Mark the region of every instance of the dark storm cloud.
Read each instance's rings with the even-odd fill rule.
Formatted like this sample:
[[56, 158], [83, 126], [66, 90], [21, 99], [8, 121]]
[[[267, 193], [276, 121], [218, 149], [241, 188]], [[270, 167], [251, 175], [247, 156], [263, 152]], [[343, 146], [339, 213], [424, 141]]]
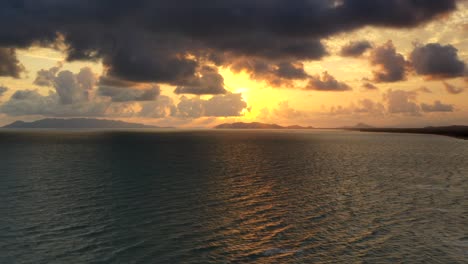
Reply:
[[[11, 48], [4, 48], [0, 47], [0, 77], [2, 76], [6, 76], [15, 78], [19, 78], [21, 73], [25, 70], [23, 65], [21, 64], [17, 58], [17, 57], [15, 49]], [[1, 28], [7, 25], [3, 25], [2, 24]]]
[[310, 78], [308, 86], [304, 89], [308, 90], [327, 91], [349, 91], [353, 89], [350, 86], [345, 83], [337, 81], [335, 78], [326, 72], [324, 72], [322, 76], [314, 76]]
[[303, 63], [289, 60], [278, 61], [256, 58], [247, 58], [232, 58], [231, 68], [234, 72], [238, 73], [243, 71], [249, 74], [250, 78], [261, 81], [266, 81], [269, 86], [276, 87], [286, 87], [290, 88], [295, 87], [293, 80], [304, 80], [311, 77], [306, 73]]
[[[225, 58], [225, 54], [278, 61], [299, 61], [320, 59], [327, 53], [321, 39], [340, 32], [353, 30], [366, 26], [413, 27], [456, 9], [456, 0], [403, 1], [399, 0], [343, 0], [339, 1], [323, 0], [276, 0], [272, 1], [258, 0], [208, 0], [204, 1], [182, 0], [132, 0], [103, 0], [99, 1], [81, 0], [2, 0], [0, 4], [0, 47], [28, 47], [32, 45], [54, 46], [60, 40], [65, 44], [69, 60], [102, 60], [109, 76], [129, 81], [167, 83], [180, 86], [180, 81], [193, 78], [207, 60], [220, 65], [230, 66], [231, 62]], [[18, 76], [16, 70], [7, 75]]]
[[98, 88], [98, 92], [100, 96], [105, 96], [110, 97], [113, 102], [119, 102], [140, 101], [152, 101], [156, 99], [160, 94], [160, 88], [158, 87], [147, 88], [143, 89], [124, 87], [102, 86]]
[[392, 42], [393, 41], [389, 41], [383, 45], [376, 48], [372, 51], [370, 59], [371, 65], [377, 68], [374, 72], [374, 81], [379, 82], [395, 82], [405, 80], [406, 76], [406, 61], [403, 55], [398, 54]]
[[431, 43], [423, 46], [418, 46], [411, 52], [410, 58], [412, 66], [417, 74], [426, 76], [433, 79], [451, 78], [464, 76], [465, 72], [465, 63], [459, 59], [457, 49], [451, 45], [443, 45], [436, 43]]
[[139, 83], [125, 80], [109, 76], [103, 75], [104, 76], [100, 76], [98, 83], [99, 86], [103, 86], [120, 87], [134, 87], [139, 85]]
[[174, 92], [177, 94], [193, 94], [197, 95], [212, 94], [224, 94], [227, 92], [224, 86], [224, 78], [219, 74], [217, 69], [212, 67], [204, 66], [199, 72], [199, 76], [193, 76], [187, 80], [181, 81], [182, 84], [176, 88]]
[[355, 42], [351, 42], [346, 45], [342, 47], [340, 54], [343, 56], [348, 57], [358, 57], [362, 55], [363, 53], [372, 48], [372, 44], [370, 42], [366, 41], [359, 41]]
[[439, 101], [440, 100], [435, 100], [433, 104], [430, 104], [422, 103], [421, 106], [422, 111], [427, 112], [453, 112], [454, 110], [454, 106], [449, 104], [444, 104]]
[[276, 70], [276, 75], [281, 78], [288, 79], [305, 79], [309, 77], [311, 77], [305, 72], [303, 64], [283, 62], [277, 65], [278, 67]]

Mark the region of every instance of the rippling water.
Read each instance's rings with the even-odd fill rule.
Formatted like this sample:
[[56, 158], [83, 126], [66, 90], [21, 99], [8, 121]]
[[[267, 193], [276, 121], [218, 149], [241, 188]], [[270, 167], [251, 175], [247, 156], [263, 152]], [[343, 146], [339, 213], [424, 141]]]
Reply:
[[229, 131], [81, 132], [39, 132], [0, 132], [0, 263], [356, 263], [466, 263], [468, 255], [468, 206], [467, 202], [468, 178], [468, 141], [429, 135], [375, 134], [331, 131]]

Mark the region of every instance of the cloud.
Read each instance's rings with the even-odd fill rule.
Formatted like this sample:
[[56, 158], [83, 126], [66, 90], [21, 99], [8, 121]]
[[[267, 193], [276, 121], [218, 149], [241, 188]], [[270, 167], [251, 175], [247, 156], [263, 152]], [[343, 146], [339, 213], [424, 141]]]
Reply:
[[444, 104], [439, 101], [440, 100], [435, 100], [433, 104], [429, 104], [423, 103], [421, 105], [421, 110], [425, 112], [453, 112], [454, 110], [454, 106], [450, 104]]
[[64, 117], [87, 116], [91, 117], [96, 116], [103, 116], [108, 106], [108, 104], [104, 102], [82, 102], [71, 104], [62, 104], [57, 93], [51, 93], [48, 95], [41, 95], [37, 90], [19, 90], [14, 93], [10, 99], [0, 106], [0, 112], [13, 116], [36, 115]]
[[465, 89], [462, 87], [457, 87], [453, 85], [446, 82], [443, 82], [445, 88], [448, 93], [451, 94], [456, 95], [461, 93], [464, 92]]
[[101, 75], [97, 84], [98, 86], [102, 86], [121, 87], [136, 87], [140, 85], [140, 83], [121, 79], [114, 77], [103, 75], [102, 76]]
[[187, 80], [182, 81], [182, 85], [177, 87], [173, 93], [180, 94], [192, 94], [199, 95], [220, 94], [224, 94], [227, 92], [224, 86], [224, 78], [219, 74], [217, 69], [212, 67], [203, 66], [198, 75], [192, 77]]
[[185, 96], [182, 96], [178, 105], [177, 104], [178, 116], [186, 118], [197, 118], [203, 116], [204, 116], [204, 104], [203, 106], [204, 101], [201, 99], [196, 97], [192, 98], [189, 98]]
[[54, 81], [54, 87], [56, 91], [59, 98], [61, 104], [70, 104], [88, 101], [89, 99], [89, 95], [88, 91], [87, 86], [83, 86], [81, 82], [77, 79], [77, 75], [69, 71], [60, 71]]
[[[25, 70], [24, 66], [20, 63], [18, 59], [17, 60], [16, 50], [12, 48], [4, 48], [0, 47], [0, 76], [6, 76], [16, 78], [20, 78], [20, 74], [25, 71]], [[0, 37], [1, 39], [1, 34]]]
[[141, 103], [141, 109], [137, 116], [143, 117], [156, 118], [161, 118], [173, 116], [177, 115], [177, 108], [174, 103], [172, 99], [168, 96], [160, 95], [155, 101], [149, 102], [145, 102]]
[[385, 110], [385, 108], [381, 103], [375, 102], [369, 99], [363, 99], [358, 101], [358, 105], [355, 107], [354, 112], [359, 113], [364, 113], [371, 114], [380, 115], [384, 114]]
[[297, 110], [293, 108], [290, 106], [288, 101], [283, 101], [278, 104], [278, 107], [273, 110], [272, 113], [273, 114], [275, 118], [280, 118], [290, 120], [298, 119], [303, 118], [307, 118], [308, 114], [302, 111]]
[[33, 83], [39, 86], [41, 86], [50, 87], [54, 85], [54, 82], [57, 74], [60, 70], [62, 66], [58, 65], [49, 69], [42, 69], [37, 72], [36, 77]]
[[268, 85], [277, 88], [279, 87], [296, 88], [294, 81], [299, 80], [305, 80], [311, 76], [305, 71], [303, 63], [290, 60], [273, 61], [268, 59], [252, 58], [247, 58], [243, 57], [241, 58], [232, 58], [232, 62], [230, 65], [232, 71], [236, 73], [245, 72], [249, 74], [251, 79], [262, 81], [266, 81]]
[[50, 108], [56, 106], [56, 98], [50, 95], [48, 96], [44, 96], [40, 94], [35, 90], [18, 90], [11, 96], [10, 100], [4, 103], [0, 108], [1, 112], [12, 116], [27, 115], [33, 115], [50, 114]]
[[351, 104], [347, 107], [342, 106], [340, 105], [331, 107], [329, 114], [334, 115], [369, 115], [380, 116], [385, 114], [386, 110], [383, 104], [374, 101], [370, 99], [362, 99], [357, 102], [357, 104]]
[[389, 89], [384, 95], [384, 101], [387, 105], [387, 111], [392, 114], [401, 114], [416, 115], [420, 115], [420, 109], [419, 105], [415, 102], [416, 98], [416, 93], [402, 90], [395, 90]]
[[343, 56], [348, 57], [358, 57], [362, 55], [363, 53], [372, 48], [372, 44], [368, 41], [363, 40], [363, 41], [350, 42], [346, 45], [342, 47], [340, 54]]
[[243, 99], [241, 93], [232, 93], [224, 95], [217, 95], [208, 100], [204, 103], [205, 111], [205, 116], [220, 117], [236, 116], [240, 116], [243, 110], [247, 107], [247, 103]]
[[395, 82], [404, 80], [406, 77], [406, 62], [404, 56], [398, 53], [397, 53], [392, 41], [388, 41], [387, 43], [374, 49], [371, 54], [370, 60], [371, 64], [377, 69], [374, 72], [374, 81], [379, 82]]
[[370, 99], [364, 99], [360, 100], [356, 103], [352, 103], [348, 106], [334, 106], [330, 108], [329, 114], [335, 116], [346, 116], [365, 117], [372, 117], [379, 118], [384, 116], [387, 118], [391, 118], [391, 116], [398, 116], [399, 119], [403, 116], [421, 117], [423, 113], [446, 112], [455, 112], [455, 107], [450, 104], [443, 104], [440, 100], [436, 100], [433, 104], [423, 103], [417, 103], [417, 98], [418, 92], [414, 91], [394, 90], [390, 89], [385, 93], [383, 95], [383, 101], [381, 102], [374, 101]]
[[101, 96], [105, 96], [110, 97], [113, 102], [119, 102], [140, 101], [151, 101], [156, 99], [160, 94], [160, 87], [140, 88], [118, 87], [106, 86], [102, 86], [98, 88], [98, 94]]
[[305, 71], [304, 69], [304, 65], [302, 63], [282, 62], [277, 65], [277, 67], [275, 70], [275, 75], [279, 77], [279, 78], [288, 79], [293, 79], [302, 80], [307, 78], [310, 77]]
[[365, 88], [367, 90], [378, 90], [379, 88], [371, 83], [367, 82], [368, 83], [365, 83], [362, 85], [364, 89]]
[[0, 97], [2, 97], [5, 92], [8, 91], [8, 88], [4, 86], [0, 86]]
[[18, 90], [12, 95], [10, 99], [0, 106], [0, 111], [12, 116], [29, 115], [60, 116], [64, 117], [83, 116], [103, 116], [110, 103], [100, 98], [92, 98], [93, 90], [97, 81], [96, 75], [88, 67], [84, 67], [76, 74], [70, 71], [61, 71], [57, 73], [58, 70], [54, 68], [47, 70], [43, 70], [39, 71], [36, 80], [40, 79], [39, 83], [48, 86], [52, 85], [55, 90], [46, 95], [42, 95], [36, 90], [25, 89], [23, 90]]
[[189, 98], [185, 96], [182, 96], [178, 105], [177, 106], [178, 111], [177, 116], [185, 118], [196, 118], [204, 116], [213, 117], [241, 116], [242, 112], [247, 106], [246, 102], [242, 98], [241, 94], [230, 93], [225, 95], [216, 95], [211, 98], [207, 100], [200, 99], [199, 97]]
[[[180, 103], [176, 106], [174, 102], [170, 97], [161, 94], [159, 86], [145, 84], [129, 81], [106, 75], [98, 79], [89, 67], [84, 67], [76, 74], [67, 70], [58, 72], [54, 69], [39, 71], [40, 77], [46, 77], [48, 83], [55, 89], [45, 96], [37, 90], [24, 89], [16, 91], [7, 101], [0, 105], [0, 112], [12, 116], [25, 116], [32, 115], [66, 117], [122, 117], [192, 119], [203, 117], [221, 117], [240, 116], [247, 105], [240, 94], [228, 93], [220, 95], [215, 95], [208, 99], [203, 99], [199, 97], [189, 98], [183, 95], [180, 99]], [[206, 68], [203, 73], [206, 75], [219, 73], [212, 68]], [[0, 95], [7, 89], [0, 86]], [[209, 81], [209, 78], [204, 80]]]
[[423, 86], [419, 88], [414, 90], [416, 92], [428, 93], [432, 93], [432, 90], [431, 90], [425, 86]]
[[[402, 1], [398, 0], [343, 0], [339, 1], [319, 0], [312, 1], [304, 0], [276, 1], [252, 0], [238, 0], [200, 1], [184, 0], [169, 1], [163, 0], [139, 0], [129, 1], [113, 0], [91, 1], [80, 0], [66, 1], [37, 0], [33, 1], [0, 1], [0, 38], [0, 47], [26, 48], [34, 45], [54, 47], [64, 46], [68, 61], [79, 60], [102, 61], [109, 77], [136, 82], [161, 83], [184, 87], [181, 82], [195, 78], [200, 67], [214, 63], [218, 66], [230, 67], [233, 61], [225, 58], [240, 57], [265, 60], [275, 65], [282, 61], [296, 62], [320, 59], [327, 54], [321, 39], [343, 32], [347, 32], [369, 26], [401, 28], [414, 27], [457, 9], [455, 0]], [[21, 68], [15, 67], [4, 74], [17, 77]]]
[[91, 90], [94, 88], [98, 81], [96, 74], [94, 73], [90, 67], [85, 67], [80, 69], [80, 71], [76, 76], [77, 81], [81, 88], [85, 90]]
[[323, 72], [323, 73], [322, 77], [318, 76], [311, 77], [309, 81], [308, 86], [304, 89], [308, 90], [327, 91], [349, 91], [353, 89], [350, 86], [345, 83], [337, 81], [336, 79], [327, 72]]
[[[96, 53], [79, 50], [70, 51], [69, 55], [74, 55], [68, 60], [81, 59], [97, 59], [96, 56], [101, 57], [104, 65], [107, 69], [107, 74], [112, 77], [115, 77], [130, 81], [139, 82], [152, 82], [172, 84], [176, 84], [181, 80], [194, 77], [199, 64], [195, 59], [188, 58], [190, 47], [188, 42], [168, 37], [164, 39], [158, 36], [152, 35], [145, 32], [138, 34], [143, 29], [134, 29], [135, 31], [131, 33], [122, 33], [107, 41], [117, 43], [112, 48], [106, 47], [98, 47], [103, 49]], [[66, 43], [75, 49], [74, 43]], [[89, 49], [94, 49], [92, 45]]]
[[456, 48], [451, 45], [443, 45], [436, 43], [429, 43], [429, 44], [417, 46], [410, 55], [411, 64], [417, 74], [425, 76], [431, 79], [438, 79], [460, 77], [465, 75], [465, 63], [459, 59]]

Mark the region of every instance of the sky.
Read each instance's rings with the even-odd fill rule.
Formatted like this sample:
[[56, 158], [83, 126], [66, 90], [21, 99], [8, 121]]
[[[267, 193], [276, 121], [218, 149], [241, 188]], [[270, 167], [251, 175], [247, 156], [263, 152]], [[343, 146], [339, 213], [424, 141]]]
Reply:
[[202, 1], [168, 0], [0, 0], [0, 126], [18, 120], [30, 121], [50, 117], [68, 118], [79, 117], [114, 119], [163, 126], [188, 127], [211, 127], [222, 123], [243, 122], [259, 122], [320, 127], [336, 127], [365, 123], [375, 126], [410, 127], [468, 124], [468, 1], [460, 0], [208, 0]]

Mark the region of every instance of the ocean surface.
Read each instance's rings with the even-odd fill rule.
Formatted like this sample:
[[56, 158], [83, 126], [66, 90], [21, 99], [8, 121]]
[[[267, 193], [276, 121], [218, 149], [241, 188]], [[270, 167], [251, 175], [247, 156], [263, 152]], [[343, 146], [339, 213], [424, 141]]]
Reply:
[[0, 263], [341, 263], [468, 263], [468, 141], [443, 136], [332, 131], [144, 131], [68, 131], [0, 132]]

